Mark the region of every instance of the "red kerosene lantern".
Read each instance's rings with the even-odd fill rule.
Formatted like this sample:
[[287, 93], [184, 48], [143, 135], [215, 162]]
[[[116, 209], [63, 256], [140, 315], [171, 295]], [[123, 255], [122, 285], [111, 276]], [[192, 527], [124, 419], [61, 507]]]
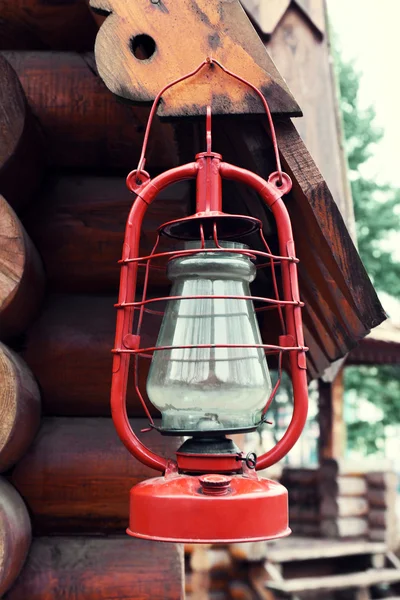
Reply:
[[[164, 88], [155, 100], [150, 116], [139, 167], [127, 177], [128, 188], [136, 195], [127, 223], [122, 257], [112, 384], [112, 413], [117, 432], [127, 448], [139, 461], [163, 474], [134, 486], [131, 491], [129, 535], [159, 541], [202, 543], [257, 541], [289, 535], [287, 490], [280, 484], [257, 476], [257, 470], [271, 466], [287, 454], [299, 437], [306, 421], [308, 400], [305, 353], [295, 251], [290, 220], [282, 198], [291, 188], [290, 178], [281, 171], [274, 129], [267, 102], [259, 90], [212, 59], [207, 59], [193, 72]], [[172, 169], [151, 180], [143, 169], [145, 151], [151, 122], [162, 94], [170, 87], [195, 74], [211, 62], [258, 93], [269, 117], [278, 170], [266, 181], [254, 173], [223, 162], [222, 156], [211, 151], [211, 109], [207, 115], [207, 151], [197, 155], [195, 162]], [[260, 457], [244, 455], [227, 435], [255, 430], [263, 423], [279, 383], [272, 388], [266, 357], [277, 353], [281, 370], [283, 354], [287, 354], [294, 395], [293, 416], [287, 431], [275, 447]], [[175, 182], [196, 179], [196, 212], [191, 216], [162, 225], [151, 255], [139, 257], [139, 246], [142, 220], [148, 207], [162, 190]], [[273, 213], [278, 231], [280, 256], [272, 255], [263, 234], [261, 221], [250, 216], [226, 214], [222, 210], [222, 183], [225, 179], [245, 184], [255, 190]], [[134, 362], [134, 385], [152, 427], [164, 435], [188, 436], [174, 459], [167, 460], [148, 449], [132, 431], [126, 412], [126, 394], [131, 354]], [[168, 258], [167, 275], [172, 283], [170, 296], [163, 298], [147, 298], [149, 272], [156, 260]], [[264, 343], [261, 338], [253, 302], [271, 309], [282, 327], [278, 345]], [[166, 305], [156, 345], [152, 347], [141, 347], [141, 327], [146, 313], [158, 314], [157, 301]], [[152, 359], [146, 387], [149, 399], [162, 413], [162, 427], [155, 426], [138, 385], [138, 362], [140, 357]], [[259, 267], [271, 268], [275, 298], [253, 297], [249, 288]], [[160, 252], [158, 246], [161, 237], [182, 241], [182, 249]], [[135, 299], [138, 268], [146, 269], [141, 300]], [[251, 249], [242, 240], [257, 232], [264, 251]], [[279, 263], [281, 271], [283, 298], [279, 296], [275, 267]]]

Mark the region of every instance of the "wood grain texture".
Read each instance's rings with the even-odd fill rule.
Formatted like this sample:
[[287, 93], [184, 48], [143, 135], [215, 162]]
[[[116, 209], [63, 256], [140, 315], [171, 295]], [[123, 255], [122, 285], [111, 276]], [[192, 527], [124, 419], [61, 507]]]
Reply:
[[43, 299], [45, 283], [44, 271], [38, 254], [21, 223], [15, 213], [4, 198], [0, 195], [0, 339], [6, 339], [21, 334], [31, 322], [36, 315]]
[[68, 0], [67, 2], [58, 0], [11, 0], [0, 0], [0, 50], [43, 49], [88, 51], [93, 49], [97, 31], [97, 27], [91, 15], [85, 0]]
[[0, 477], [0, 593], [1, 597], [15, 581], [25, 561], [31, 541], [31, 528], [29, 516], [25, 506], [21, 498], [14, 488], [4, 479]]
[[[138, 160], [149, 109], [145, 107], [131, 107], [118, 101], [106, 88], [97, 73], [92, 53], [82, 54], [63, 52], [21, 52], [3, 52], [17, 72], [32, 109], [39, 120], [46, 138], [48, 160], [51, 164], [66, 167], [80, 167], [100, 169], [104, 167], [130, 169], [136, 168]], [[176, 153], [171, 125], [161, 123], [156, 119], [149, 144], [148, 167], [155, 169], [165, 169], [176, 165]]]
[[345, 538], [364, 537], [368, 535], [368, 520], [360, 517], [342, 517], [344, 518], [328, 519], [321, 520], [321, 532], [323, 536], [334, 538]]
[[[294, 123], [309, 152], [318, 166], [354, 240], [355, 238], [355, 222], [351, 191], [349, 186], [339, 111], [336, 99], [336, 84], [331, 64], [330, 50], [327, 37], [321, 37], [311, 25], [304, 12], [298, 8], [298, 3], [293, 3], [285, 12], [282, 19], [267, 44], [267, 48], [303, 110], [303, 118], [297, 119]], [[324, 9], [322, 0], [308, 0], [305, 4], [319, 5], [324, 22]], [[312, 86], [307, 83], [312, 81]]]
[[26, 204], [30, 197], [37, 189], [39, 185], [43, 168], [42, 142], [38, 127], [28, 107], [23, 89], [14, 70], [4, 57], [0, 56], [0, 194], [3, 194], [11, 205], [18, 208]]
[[318, 400], [319, 411], [318, 416], [320, 435], [318, 443], [318, 449], [320, 461], [331, 458], [336, 459], [344, 457], [346, 442], [346, 428], [344, 418], [344, 369], [342, 368], [331, 383], [326, 383], [321, 380], [318, 383], [318, 389], [319, 393]]
[[[48, 179], [46, 185], [41, 191], [41, 198], [25, 217], [24, 223], [38, 248], [45, 264], [49, 290], [85, 293], [98, 293], [117, 292], [119, 284], [120, 267], [117, 263], [121, 257], [126, 220], [135, 197], [128, 190], [122, 177], [65, 176], [60, 177], [55, 176]], [[146, 213], [142, 229], [141, 248], [142, 255], [149, 254], [156, 240], [158, 227], [163, 223], [190, 214], [190, 186], [185, 183], [173, 186], [162, 192]], [[159, 270], [154, 277], [151, 272], [150, 285], [158, 288], [169, 286], [167, 278]], [[160, 250], [169, 248], [170, 244], [165, 243], [160, 245]], [[143, 269], [139, 269], [139, 283], [143, 278]]]
[[[112, 360], [111, 350], [114, 343], [116, 316], [114, 305], [116, 298], [108, 296], [53, 295], [49, 297], [38, 320], [27, 332], [23, 357], [35, 375], [41, 388], [43, 409], [46, 414], [57, 415], [110, 416], [110, 399]], [[146, 315], [143, 325], [142, 342], [147, 345], [155, 343], [162, 317]], [[143, 416], [144, 414], [131, 382], [128, 386], [127, 402], [129, 414], [133, 416]], [[142, 358], [139, 362], [139, 377], [142, 393], [145, 393], [145, 384], [150, 361]], [[150, 407], [154, 414], [155, 409]]]
[[158, 543], [132, 539], [126, 536], [109, 538], [79, 537], [67, 537], [35, 538], [26, 564], [19, 578], [4, 599], [9, 600], [59, 600], [63, 598], [73, 598], [77, 600], [128, 600], [136, 598], [143, 600], [179, 600], [184, 597], [182, 592], [183, 568], [183, 552], [179, 545]]
[[[133, 485], [157, 474], [132, 457], [119, 439], [111, 419], [45, 418], [36, 439], [28, 452], [13, 470], [11, 478], [13, 484], [23, 497], [31, 513], [34, 532], [40, 534], [66, 533], [70, 534], [124, 532], [128, 524], [129, 492]], [[157, 431], [139, 435], [143, 442], [156, 452], [166, 457], [174, 457], [174, 451], [180, 444], [180, 439], [161, 436]], [[131, 424], [137, 433], [148, 424], [146, 420], [140, 419]]]
[[24, 455], [37, 432], [40, 420], [40, 392], [32, 374], [22, 359], [2, 344], [0, 346], [0, 472], [4, 472], [16, 463]]
[[[262, 42], [253, 28], [238, 0], [197, 0], [190, 2], [183, 0], [163, 0], [159, 2], [140, 1], [128, 3], [123, 0], [91, 0], [90, 4], [95, 9], [111, 13], [99, 30], [95, 47], [96, 60], [100, 75], [110, 90], [119, 96], [137, 102], [148, 102], [154, 100], [159, 91], [169, 83], [194, 70], [206, 57], [211, 56], [231, 70], [248, 79], [265, 93], [273, 113], [293, 115], [299, 113], [299, 108], [269, 57]], [[254, 100], [249, 88], [222, 74], [214, 68], [207, 68], [190, 81], [182, 83], [165, 94], [158, 113], [167, 116], [186, 116], [205, 115], [206, 105], [211, 104], [214, 114], [251, 113], [264, 112], [261, 103]], [[139, 47], [139, 52], [135, 49], [144, 33], [152, 42], [152, 48]]]
[[[320, 173], [293, 125], [289, 120], [282, 119], [276, 122], [276, 130], [284, 169], [291, 177], [294, 183], [292, 191], [285, 200], [292, 222], [296, 253], [300, 260], [299, 269], [300, 296], [305, 303], [303, 314], [305, 326], [312, 336], [306, 337], [306, 344], [310, 343], [309, 362], [313, 362], [313, 376], [322, 375], [326, 366], [344, 355], [374, 327], [384, 320], [386, 316], [374, 290], [337, 207]], [[266, 123], [250, 119], [245, 122], [225, 121], [215, 125], [214, 137], [219, 141], [215, 146], [228, 162], [237, 163], [240, 155], [240, 165], [266, 178], [276, 168], [273, 161]], [[257, 198], [240, 191], [245, 213], [256, 214], [254, 205], [263, 210]], [[275, 226], [265, 210], [263, 219], [267, 233], [273, 238]]]

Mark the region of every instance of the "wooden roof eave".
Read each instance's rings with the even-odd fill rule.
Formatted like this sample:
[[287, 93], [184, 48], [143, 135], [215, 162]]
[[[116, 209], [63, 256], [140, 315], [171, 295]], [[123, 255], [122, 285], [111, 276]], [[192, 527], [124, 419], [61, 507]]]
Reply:
[[[310, 346], [309, 359], [309, 368], [312, 379], [321, 376], [332, 363], [344, 356], [377, 325], [385, 320], [386, 316], [354, 245], [338, 208], [325, 182], [290, 119], [281, 119], [275, 123], [283, 167], [293, 180], [293, 189], [286, 202], [292, 221], [297, 254], [300, 259], [299, 272], [301, 298], [305, 302], [304, 317], [306, 343]], [[274, 170], [272, 153], [265, 119], [255, 118], [250, 120], [224, 118], [216, 125], [214, 137], [215, 150], [222, 152], [225, 159], [256, 172], [265, 178]], [[243, 190], [239, 190], [239, 197], [231, 201], [241, 203], [241, 210], [262, 218], [267, 232], [273, 233], [275, 227], [260, 200]], [[226, 205], [228, 211], [238, 207]]]

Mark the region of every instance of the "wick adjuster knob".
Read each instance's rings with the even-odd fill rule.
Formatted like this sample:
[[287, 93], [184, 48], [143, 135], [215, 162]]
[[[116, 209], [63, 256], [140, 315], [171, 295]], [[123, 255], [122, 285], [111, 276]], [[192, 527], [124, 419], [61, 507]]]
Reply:
[[217, 474], [210, 474], [199, 477], [199, 479], [203, 494], [213, 496], [218, 496], [227, 495], [230, 490], [230, 484], [233, 478]]

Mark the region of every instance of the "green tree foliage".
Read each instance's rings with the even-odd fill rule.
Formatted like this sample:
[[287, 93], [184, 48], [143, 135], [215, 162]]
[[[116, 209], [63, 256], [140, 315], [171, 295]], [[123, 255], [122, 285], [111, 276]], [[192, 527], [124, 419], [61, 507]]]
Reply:
[[[365, 175], [365, 166], [384, 133], [374, 124], [375, 112], [372, 106], [364, 110], [360, 109], [358, 96], [360, 76], [352, 63], [345, 62], [338, 57], [336, 61], [338, 73], [346, 150], [347, 152], [356, 221], [358, 249], [365, 266], [377, 290], [400, 298], [400, 264], [383, 242], [400, 230], [400, 190], [384, 185]], [[400, 367], [394, 366], [365, 367], [346, 367], [345, 372], [345, 390], [351, 392], [346, 398], [364, 398], [380, 408], [383, 416], [375, 422], [364, 421], [357, 418], [348, 424], [348, 437], [349, 447], [356, 447], [366, 452], [376, 452], [385, 434], [385, 426], [389, 424], [398, 424], [400, 420]]]
[[400, 297], [400, 264], [393, 256], [391, 251], [383, 247], [382, 243], [389, 235], [400, 231], [400, 190], [381, 184], [361, 174], [360, 169], [374, 153], [376, 146], [383, 137], [383, 132], [374, 125], [375, 113], [373, 106], [360, 110], [358, 98], [360, 75], [351, 63], [339, 61], [338, 68], [344, 131], [356, 221], [358, 249], [367, 270], [377, 290], [386, 292], [396, 297]]

